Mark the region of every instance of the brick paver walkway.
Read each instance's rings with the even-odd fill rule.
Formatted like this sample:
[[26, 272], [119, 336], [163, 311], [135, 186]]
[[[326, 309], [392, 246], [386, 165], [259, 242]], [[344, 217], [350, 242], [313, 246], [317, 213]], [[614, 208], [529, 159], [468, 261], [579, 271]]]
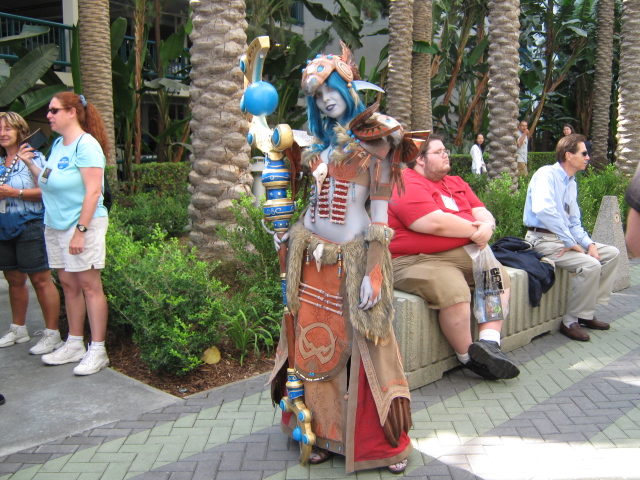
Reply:
[[[632, 287], [614, 295], [610, 306], [598, 308], [598, 318], [614, 323], [607, 332], [590, 331], [592, 342], [573, 342], [558, 334], [537, 339], [510, 354], [521, 366], [521, 375], [515, 380], [487, 382], [457, 368], [441, 380], [412, 392], [413, 428], [410, 434], [415, 447], [404, 477], [439, 479], [532, 479], [640, 479], [640, 262], [632, 263]], [[264, 386], [267, 377], [263, 375], [184, 399], [171, 406], [130, 419], [117, 422], [0, 458], [0, 480], [148, 480], [180, 480], [327, 479], [344, 477], [344, 460], [339, 456], [322, 465], [301, 467], [297, 462], [298, 446], [278, 431], [278, 415]], [[366, 479], [399, 478], [384, 469], [355, 473], [351, 478]]]

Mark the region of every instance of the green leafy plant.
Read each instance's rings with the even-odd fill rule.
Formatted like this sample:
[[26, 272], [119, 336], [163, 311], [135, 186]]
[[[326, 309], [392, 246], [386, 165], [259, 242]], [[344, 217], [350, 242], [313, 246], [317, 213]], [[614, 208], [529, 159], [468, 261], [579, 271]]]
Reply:
[[173, 163], [161, 163], [151, 162], [133, 166], [134, 178], [130, 181], [135, 183], [139, 187], [132, 190], [146, 190], [151, 189], [155, 191], [160, 195], [173, 195], [186, 193], [188, 185], [188, 176], [191, 168], [191, 164], [187, 162]]
[[110, 216], [116, 216], [121, 224], [127, 227], [135, 240], [147, 242], [151, 239], [155, 226], [159, 225], [160, 229], [170, 236], [177, 236], [183, 233], [189, 222], [188, 209], [190, 197], [187, 191], [190, 163], [158, 163], [153, 162], [137, 165], [133, 165], [134, 177], [126, 182], [115, 181], [114, 171], [108, 167], [108, 173], [116, 204]]
[[[496, 230], [493, 238], [497, 239], [506, 236], [515, 236], [523, 239], [527, 232], [523, 224], [523, 214], [528, 187], [532, 173], [527, 177], [520, 178], [519, 188], [515, 193], [511, 193], [509, 177], [504, 174], [503, 178], [488, 182], [485, 177], [468, 174], [463, 176], [486, 207], [492, 213], [496, 220]], [[597, 172], [591, 165], [586, 172], [578, 173], [576, 178], [578, 183], [578, 201], [580, 206], [583, 226], [589, 233], [593, 232], [603, 196], [617, 196], [623, 224], [624, 225], [629, 206], [624, 201], [624, 195], [629, 184], [629, 179], [621, 176], [617, 173], [615, 166], [609, 166], [603, 170]]]
[[258, 282], [266, 282], [279, 285], [279, 266], [272, 238], [262, 227], [263, 214], [262, 209], [254, 206], [252, 197], [244, 196], [238, 201], [234, 200], [231, 210], [233, 214], [236, 226], [221, 225], [216, 232], [220, 238], [229, 244], [237, 261], [247, 269], [238, 273], [242, 284], [254, 285]]
[[592, 233], [596, 222], [603, 196], [617, 196], [623, 224], [626, 225], [626, 218], [629, 208], [624, 199], [625, 193], [629, 185], [630, 179], [619, 175], [614, 165], [609, 165], [605, 169], [598, 171], [591, 166], [587, 168], [586, 172], [577, 174], [578, 190], [578, 199], [581, 211], [583, 227], [590, 233]]
[[225, 333], [234, 346], [240, 353], [240, 364], [242, 365], [250, 347], [253, 345], [254, 353], [259, 356], [261, 346], [266, 348], [268, 353], [273, 346], [274, 342], [272, 333], [263, 326], [263, 322], [275, 322], [272, 318], [260, 315], [255, 307], [252, 306], [244, 309], [239, 309], [232, 315], [225, 315], [226, 321], [226, 329]]
[[[22, 115], [26, 116], [48, 103], [55, 94], [66, 90], [66, 86], [53, 71], [52, 66], [59, 54], [59, 47], [54, 44], [48, 44], [29, 50], [25, 49], [21, 43], [26, 39], [38, 36], [48, 32], [48, 27], [26, 25], [19, 35], [3, 37], [0, 41], [0, 46], [9, 46], [20, 59], [11, 67], [3, 60], [0, 60], [0, 107], [5, 107]], [[46, 86], [36, 91], [29, 91], [36, 83], [41, 79]]]
[[528, 170], [530, 174], [532, 174], [541, 167], [545, 165], [550, 165], [556, 163], [555, 152], [529, 152], [527, 157], [528, 163]]
[[496, 220], [496, 227], [493, 239], [497, 239], [506, 236], [512, 236], [523, 238], [526, 233], [523, 223], [523, 214], [528, 184], [528, 178], [523, 178], [517, 191], [513, 193], [511, 191], [511, 181], [509, 175], [505, 173], [501, 179], [497, 179], [489, 183], [488, 189], [480, 189], [474, 190], [486, 207], [493, 215]]
[[108, 301], [111, 325], [118, 331], [132, 333], [133, 342], [140, 348], [141, 357], [151, 370], [179, 375], [186, 374], [201, 364], [201, 357], [204, 350], [220, 341], [223, 329], [222, 319], [227, 307], [225, 292], [227, 288], [212, 276], [213, 265], [197, 260], [194, 250], [189, 250], [179, 245], [176, 239], [165, 240], [165, 236], [157, 226], [150, 244], [138, 243], [116, 217], [112, 218], [107, 240], [107, 266], [102, 275], [104, 288]]
[[[235, 260], [232, 265], [235, 285], [230, 304], [232, 308], [239, 311], [245, 309], [247, 305], [251, 305], [255, 311], [255, 317], [260, 319], [261, 325], [276, 339], [279, 335], [280, 319], [282, 318], [283, 302], [278, 259], [273, 243], [273, 238], [262, 227], [263, 214], [262, 209], [253, 205], [251, 197], [245, 196], [235, 202], [231, 209], [237, 226], [233, 228], [229, 226], [220, 226], [217, 232], [219, 237], [228, 243], [232, 250]], [[293, 216], [292, 223], [297, 218]]]
[[154, 192], [141, 192], [119, 197], [116, 205], [110, 213], [111, 218], [116, 216], [123, 227], [128, 229], [134, 240], [148, 243], [154, 241], [156, 228], [170, 236], [177, 236], [183, 233], [189, 221], [188, 208], [190, 197], [188, 193], [177, 194], [173, 196], [161, 196]]

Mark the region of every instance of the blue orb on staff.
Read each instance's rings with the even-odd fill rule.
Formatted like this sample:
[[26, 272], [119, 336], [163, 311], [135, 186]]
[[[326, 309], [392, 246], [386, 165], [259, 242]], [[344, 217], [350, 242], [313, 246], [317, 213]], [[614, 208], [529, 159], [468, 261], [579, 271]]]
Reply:
[[274, 112], [277, 107], [279, 100], [277, 90], [270, 83], [263, 81], [259, 81], [250, 84], [247, 88], [241, 101], [241, 111], [243, 107], [250, 113], [255, 116], [264, 116], [269, 115]]

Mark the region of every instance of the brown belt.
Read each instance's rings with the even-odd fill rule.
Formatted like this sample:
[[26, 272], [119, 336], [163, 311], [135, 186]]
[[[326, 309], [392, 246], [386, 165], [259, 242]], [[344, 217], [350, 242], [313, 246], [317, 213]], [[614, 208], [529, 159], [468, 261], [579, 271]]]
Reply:
[[554, 234], [555, 236], [555, 233], [547, 229], [538, 227], [528, 227], [526, 228], [530, 231], [543, 233], [550, 234]]

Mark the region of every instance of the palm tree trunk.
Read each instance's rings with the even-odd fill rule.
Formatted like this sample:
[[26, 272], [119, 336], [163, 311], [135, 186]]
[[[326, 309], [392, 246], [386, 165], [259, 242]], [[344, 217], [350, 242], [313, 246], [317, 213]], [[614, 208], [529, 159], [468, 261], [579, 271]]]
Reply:
[[640, 69], [640, 6], [636, 0], [623, 0], [619, 81], [618, 127], [616, 155], [616, 166], [621, 173], [628, 176], [633, 175], [637, 167], [640, 153], [640, 138], [637, 130], [640, 123], [640, 90], [637, 86], [638, 76]]
[[[412, 107], [411, 120], [411, 128], [414, 130], [432, 130], [431, 87], [430, 83], [431, 65], [431, 55], [425, 53], [413, 52], [412, 55], [411, 75], [412, 83], [411, 103]], [[432, 39], [432, 0], [414, 0], [413, 13], [413, 41], [431, 43]]]
[[247, 123], [239, 108], [239, 103], [243, 93], [243, 77], [239, 67], [239, 59], [246, 49], [246, 37], [245, 2], [241, 0], [191, 0], [193, 28], [190, 37], [193, 43], [191, 50], [192, 80], [190, 91], [190, 106], [193, 116], [191, 124], [194, 153], [191, 157], [192, 169], [189, 176], [191, 199], [189, 211], [192, 222], [191, 240], [198, 248], [199, 255], [204, 259], [230, 257], [229, 247], [216, 238], [216, 228], [222, 222], [230, 222], [234, 219], [229, 207], [243, 194], [250, 194], [253, 179], [249, 170], [249, 159], [250, 149], [246, 139]]
[[412, 90], [411, 71], [413, 38], [412, 34], [413, 28], [413, 8], [414, 0], [396, 0], [391, 2], [389, 20], [389, 69], [387, 85], [387, 112], [403, 125], [407, 131], [411, 129], [411, 106]]
[[488, 167], [490, 178], [494, 179], [500, 177], [505, 172], [511, 176], [514, 188], [517, 184], [516, 167], [516, 149], [519, 100], [519, 32], [520, 28], [519, 17], [520, 7], [519, 0], [488, 0], [489, 44], [489, 73], [487, 102], [489, 111], [489, 123], [488, 142], [490, 146]]
[[108, 133], [110, 148], [107, 164], [116, 165], [113, 98], [110, 38], [109, 11], [109, 0], [78, 0], [78, 22], [80, 45], [80, 62], [82, 74], [82, 90], [87, 100], [94, 104], [100, 113]]

